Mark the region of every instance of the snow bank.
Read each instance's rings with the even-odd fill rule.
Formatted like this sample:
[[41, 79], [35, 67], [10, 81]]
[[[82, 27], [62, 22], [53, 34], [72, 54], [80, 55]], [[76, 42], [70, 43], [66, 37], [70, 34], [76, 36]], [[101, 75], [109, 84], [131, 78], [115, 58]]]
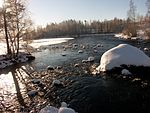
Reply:
[[115, 34], [115, 36], [114, 37], [126, 39], [130, 39], [131, 37], [127, 35], [122, 34], [124, 33], [118, 33], [120, 34]]
[[75, 38], [52, 38], [50, 39], [46, 39], [32, 40], [34, 41], [30, 44], [29, 45], [35, 48], [39, 48], [41, 46], [45, 46], [55, 44], [64, 43], [62, 42], [67, 42], [67, 41]]
[[98, 71], [105, 71], [110, 70], [115, 67], [119, 67], [123, 64], [127, 65], [144, 66], [150, 66], [150, 58], [142, 51], [137, 48], [127, 44], [121, 44], [107, 51], [102, 55], [101, 59], [100, 64], [97, 68]]
[[0, 55], [5, 54], [6, 54], [6, 44], [2, 42], [0, 42], [0, 49], [1, 47], [0, 51]]

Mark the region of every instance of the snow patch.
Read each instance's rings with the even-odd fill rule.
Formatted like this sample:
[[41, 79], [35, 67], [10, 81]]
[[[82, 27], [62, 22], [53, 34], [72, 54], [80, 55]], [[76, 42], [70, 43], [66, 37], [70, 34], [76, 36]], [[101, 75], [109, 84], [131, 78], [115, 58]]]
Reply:
[[119, 67], [124, 64], [126, 65], [143, 66], [150, 66], [150, 58], [142, 51], [135, 47], [128, 44], [121, 44], [107, 51], [102, 55], [101, 59], [100, 64], [97, 68], [98, 71], [105, 71], [110, 70], [115, 67]]
[[46, 39], [32, 40], [34, 41], [30, 44], [29, 45], [35, 48], [39, 48], [41, 46], [45, 46], [50, 45], [57, 44], [61, 43], [66, 42], [69, 40], [73, 39], [75, 38], [52, 38], [50, 39]]

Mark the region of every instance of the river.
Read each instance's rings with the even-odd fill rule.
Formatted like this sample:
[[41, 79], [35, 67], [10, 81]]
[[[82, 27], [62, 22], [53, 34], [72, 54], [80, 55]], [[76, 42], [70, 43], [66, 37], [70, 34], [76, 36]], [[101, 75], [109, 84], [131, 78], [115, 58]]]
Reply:
[[[54, 79], [61, 79], [66, 83], [65, 87], [61, 88], [52, 89], [51, 92], [54, 92], [56, 97], [60, 99], [51, 100], [55, 106], [59, 106], [59, 102], [66, 101], [69, 105], [69, 106], [75, 109], [79, 113], [116, 113], [137, 112], [142, 113], [146, 112], [150, 112], [149, 105], [150, 105], [149, 86], [144, 87], [137, 82], [132, 83], [132, 80], [116, 78], [98, 75], [96, 76], [84, 71], [84, 65], [80, 68], [73, 66], [76, 64], [82, 64], [82, 60], [88, 59], [89, 56], [95, 57], [94, 63], [88, 64], [85, 67], [99, 64], [101, 55], [106, 51], [111, 48], [119, 44], [123, 43], [127, 43], [133, 45], [142, 49], [146, 47], [150, 47], [150, 43], [145, 43], [141, 41], [131, 41], [120, 39], [114, 38], [113, 35], [104, 35], [87, 35], [58, 44], [52, 45], [45, 45], [37, 49], [32, 53], [36, 58], [34, 61], [17, 66], [6, 69], [1, 71], [0, 80], [1, 81], [0, 88], [1, 88], [0, 93], [0, 111], [8, 111], [13, 112], [21, 106], [25, 107], [30, 105], [33, 101], [39, 103], [33, 99], [32, 101], [27, 97], [27, 92], [34, 89], [36, 88], [31, 83], [31, 80], [36, 77], [29, 73], [35, 71], [39, 72], [44, 72], [49, 65], [56, 67], [61, 66], [67, 73], [72, 72], [71, 74], [64, 75], [64, 73], [60, 76], [55, 75]], [[47, 81], [45, 84], [48, 82], [48, 75], [45, 75], [40, 78], [41, 79], [43, 78], [42, 82]], [[41, 98], [42, 102], [48, 101]], [[79, 50], [83, 50], [83, 53], [79, 53]], [[38, 74], [36, 78], [39, 78]], [[27, 103], [28, 100], [31, 103]], [[150, 55], [148, 52], [146, 54]]]

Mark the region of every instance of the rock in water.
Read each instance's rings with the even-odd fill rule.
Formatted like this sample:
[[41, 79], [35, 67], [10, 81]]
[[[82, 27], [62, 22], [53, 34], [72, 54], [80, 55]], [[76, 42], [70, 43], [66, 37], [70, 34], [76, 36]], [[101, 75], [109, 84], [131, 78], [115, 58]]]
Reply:
[[90, 58], [89, 56], [87, 61], [92, 62], [96, 59], [95, 58], [91, 56]]
[[68, 106], [66, 102], [62, 102], [61, 105], [61, 107], [67, 107]]
[[144, 52], [137, 48], [128, 44], [121, 44], [107, 51], [102, 55], [101, 59], [100, 64], [97, 68], [98, 71], [105, 71], [110, 70], [115, 67], [119, 67], [124, 64], [126, 65], [143, 66], [150, 66], [150, 59]]
[[52, 85], [53, 86], [63, 86], [63, 85], [60, 80], [53, 80]]
[[58, 111], [58, 113], [75, 113], [75, 111], [73, 109], [65, 107], [60, 107]]
[[48, 67], [47, 65], [47, 70], [54, 70], [54, 67], [50, 65]]
[[83, 53], [83, 50], [79, 50], [78, 53]]
[[27, 55], [26, 58], [28, 58], [29, 62], [30, 61], [35, 59], [35, 57], [31, 55]]
[[52, 106], [46, 106], [45, 108], [41, 109], [39, 113], [58, 113], [58, 109]]
[[127, 69], [123, 69], [121, 72], [122, 75], [131, 75], [131, 74]]

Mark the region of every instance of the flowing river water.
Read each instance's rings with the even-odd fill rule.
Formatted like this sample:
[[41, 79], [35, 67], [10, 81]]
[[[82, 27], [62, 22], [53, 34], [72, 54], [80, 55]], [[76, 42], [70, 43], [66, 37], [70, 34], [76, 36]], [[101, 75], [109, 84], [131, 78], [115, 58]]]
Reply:
[[[22, 109], [29, 106], [32, 107], [34, 103], [43, 104], [38, 101], [47, 103], [47, 101], [52, 101], [55, 106], [59, 107], [60, 102], [64, 101], [68, 103], [70, 107], [74, 108], [78, 113], [121, 113], [134, 112], [143, 113], [150, 112], [150, 107], [149, 109], [150, 101], [150, 88], [148, 84], [150, 80], [147, 80], [142, 84], [143, 81], [138, 80], [132, 80], [109, 77], [113, 74], [103, 76], [99, 75], [94, 75], [89, 72], [85, 69], [99, 64], [101, 55], [106, 51], [111, 48], [119, 44], [123, 43], [127, 43], [135, 46], [143, 50], [144, 47], [150, 48], [150, 43], [146, 43], [141, 41], [130, 41], [116, 38], [112, 35], [104, 35], [88, 35], [84, 36], [64, 42], [60, 44], [50, 45], [45, 45], [36, 49], [32, 54], [37, 58], [34, 61], [26, 63], [20, 66], [16, 65], [7, 69], [1, 70], [0, 81], [0, 113], [5, 111], [10, 112], [15, 112], [15, 110]], [[50, 99], [50, 95], [46, 99], [38, 97], [37, 96], [38, 100], [34, 100], [28, 97], [27, 92], [31, 90], [36, 90], [35, 86], [30, 82], [35, 78], [41, 79], [42, 82], [48, 86], [46, 92], [41, 93], [47, 93], [47, 95], [55, 94], [55, 99]], [[65, 87], [61, 87], [48, 89], [49, 86], [47, 84], [53, 82], [51, 81], [45, 80], [48, 76], [52, 76], [50, 80], [54, 78], [64, 81]], [[50, 65], [55, 67], [59, 66], [63, 68], [68, 74], [62, 73], [59, 77], [60, 71], [59, 74], [52, 73], [45, 75], [43, 73], [47, 70], [45, 69]], [[82, 60], [86, 60], [90, 56], [95, 57], [94, 63], [86, 64], [82, 65]], [[42, 73], [40, 76], [35, 74], [29, 74], [34, 71]], [[83, 50], [83, 53], [79, 53], [79, 50]], [[147, 55], [150, 55], [150, 53], [146, 52]], [[45, 95], [40, 93], [39, 95]], [[134, 83], [133, 81], [138, 81]]]

